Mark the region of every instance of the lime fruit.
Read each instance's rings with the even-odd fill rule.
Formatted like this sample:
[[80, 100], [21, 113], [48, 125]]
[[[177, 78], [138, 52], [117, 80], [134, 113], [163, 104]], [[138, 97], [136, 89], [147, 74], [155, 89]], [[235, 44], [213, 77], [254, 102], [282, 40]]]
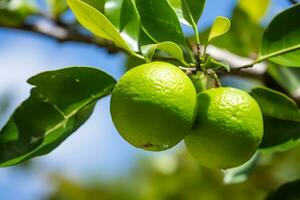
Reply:
[[261, 141], [263, 134], [263, 118], [259, 107], [255, 100], [247, 93], [241, 90], [232, 88], [220, 87], [222, 88], [209, 89], [198, 94], [198, 113], [194, 128], [191, 132], [185, 139], [186, 146], [191, 155], [200, 161], [205, 167], [223, 169], [230, 168], [238, 166], [244, 163], [252, 157], [256, 151]]
[[197, 97], [195, 89], [191, 81], [185, 73], [175, 66], [171, 64], [163, 62], [151, 62], [153, 63], [144, 64], [134, 68], [125, 73], [117, 83], [112, 93], [110, 109], [113, 122], [116, 128], [122, 137], [131, 144], [136, 147], [154, 151], [160, 151], [170, 148], [175, 145], [187, 135], [191, 129], [195, 120], [197, 103]]

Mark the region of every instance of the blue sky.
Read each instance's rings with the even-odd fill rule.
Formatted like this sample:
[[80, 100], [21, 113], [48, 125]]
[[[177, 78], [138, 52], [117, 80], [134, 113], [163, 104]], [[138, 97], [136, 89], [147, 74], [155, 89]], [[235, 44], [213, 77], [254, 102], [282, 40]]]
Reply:
[[[39, 199], [52, 188], [48, 188], [47, 175], [53, 172], [58, 172], [72, 179], [83, 181], [91, 177], [95, 179], [99, 178], [107, 178], [121, 175], [129, 171], [136, 163], [138, 158], [142, 156], [160, 156], [166, 154], [172, 154], [174, 150], [163, 152], [165, 153], [151, 153], [136, 149], [126, 143], [119, 135], [114, 128], [109, 113], [109, 96], [99, 102], [91, 118], [75, 133], [56, 149], [48, 155], [34, 159], [34, 168], [30, 171], [25, 171], [17, 167], [0, 169], [0, 199], [13, 199], [32, 200]], [[50, 39], [24, 32], [0, 29], [0, 95], [8, 93], [12, 96], [12, 100], [9, 110], [2, 119], [0, 117], [0, 126], [2, 126], [12, 112], [29, 94], [30, 86], [25, 82], [28, 78], [42, 71], [62, 68], [68, 66], [94, 66], [105, 71], [113, 76], [117, 79], [122, 75], [125, 58], [123, 54], [108, 55], [105, 50], [88, 45], [73, 43], [68, 43], [60, 44]], [[208, 0], [203, 16], [199, 24], [202, 30], [209, 25], [217, 15], [230, 16], [231, 11], [235, 4], [235, 0]], [[288, 5], [285, 0], [274, 0], [268, 16], [272, 16]], [[187, 28], [186, 32], [191, 32]], [[265, 21], [269, 21], [268, 17]]]

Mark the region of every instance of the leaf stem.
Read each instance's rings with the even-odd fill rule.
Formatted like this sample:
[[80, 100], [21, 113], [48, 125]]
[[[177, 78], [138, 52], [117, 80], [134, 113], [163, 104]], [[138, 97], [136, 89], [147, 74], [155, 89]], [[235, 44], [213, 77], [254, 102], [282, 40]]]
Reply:
[[188, 5], [186, 1], [183, 1], [184, 5], [186, 8], [187, 9], [189, 18], [193, 29], [195, 34], [196, 43], [197, 49], [197, 54], [199, 58], [201, 55], [200, 41], [199, 32], [197, 25], [192, 15]]
[[193, 22], [192, 24], [195, 34], [196, 43], [197, 49], [197, 55], [200, 56], [201, 56], [201, 51], [200, 40], [198, 28], [193, 19], [192, 21]]
[[277, 51], [260, 57], [256, 60], [250, 64], [237, 68], [238, 70], [241, 69], [253, 67], [253, 65], [257, 64], [258, 63], [262, 62], [271, 58], [274, 57], [290, 52], [295, 50], [300, 49], [300, 45], [296, 45], [296, 46], [289, 47], [289, 48]]
[[139, 54], [135, 53], [133, 55], [138, 58], [143, 60], [147, 61], [145, 57]]

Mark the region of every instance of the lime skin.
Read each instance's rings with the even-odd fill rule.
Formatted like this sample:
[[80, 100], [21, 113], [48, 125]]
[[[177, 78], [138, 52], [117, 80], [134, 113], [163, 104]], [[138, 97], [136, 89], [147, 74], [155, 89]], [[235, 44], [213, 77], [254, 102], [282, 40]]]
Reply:
[[185, 137], [191, 129], [195, 120], [197, 108], [197, 97], [195, 89], [191, 81], [185, 73], [177, 67], [171, 64], [163, 62], [151, 62], [153, 63], [144, 64], [134, 68], [125, 73], [117, 83], [114, 88], [112, 93], [111, 100], [110, 109], [113, 122], [117, 130], [124, 139], [135, 147], [153, 151], [160, 151], [168, 149], [175, 145]]
[[185, 139], [185, 143], [188, 150], [192, 156], [199, 160], [201, 164], [209, 168], [224, 169], [238, 166], [244, 163], [252, 157], [256, 151], [261, 141], [263, 134], [263, 118], [259, 107], [255, 100], [247, 93], [241, 90], [232, 88], [221, 87], [207, 90], [198, 94], [198, 113], [194, 128], [191, 132]]

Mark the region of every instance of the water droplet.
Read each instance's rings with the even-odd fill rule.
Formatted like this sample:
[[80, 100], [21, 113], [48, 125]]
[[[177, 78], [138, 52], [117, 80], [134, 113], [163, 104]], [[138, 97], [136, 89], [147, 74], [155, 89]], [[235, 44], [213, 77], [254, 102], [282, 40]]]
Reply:
[[75, 80], [76, 82], [80, 82], [80, 79], [76, 78]]
[[170, 146], [167, 144], [163, 144], [163, 148], [166, 149]]

